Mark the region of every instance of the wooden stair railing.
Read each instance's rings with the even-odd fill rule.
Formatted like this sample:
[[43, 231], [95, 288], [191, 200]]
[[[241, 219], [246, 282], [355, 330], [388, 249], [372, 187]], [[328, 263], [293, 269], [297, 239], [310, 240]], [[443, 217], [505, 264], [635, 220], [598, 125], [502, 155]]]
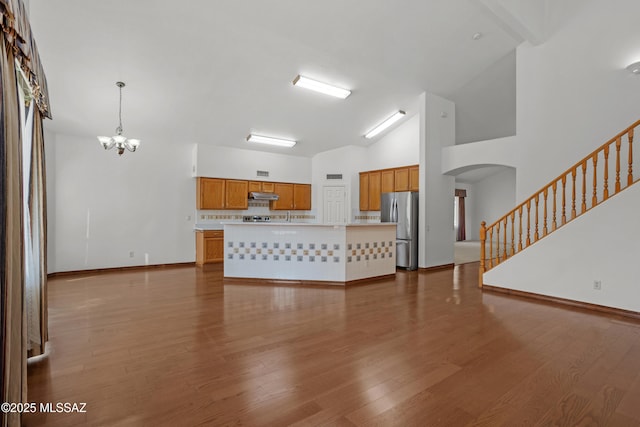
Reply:
[[[483, 274], [556, 230], [634, 183], [633, 168], [634, 159], [633, 148], [634, 131], [640, 124], [640, 119], [578, 162], [488, 227], [483, 220], [480, 229], [481, 251], [480, 258], [479, 287], [483, 286]], [[615, 170], [615, 184], [611, 195], [609, 187], [609, 169]], [[592, 188], [588, 188], [587, 182], [592, 183]]]

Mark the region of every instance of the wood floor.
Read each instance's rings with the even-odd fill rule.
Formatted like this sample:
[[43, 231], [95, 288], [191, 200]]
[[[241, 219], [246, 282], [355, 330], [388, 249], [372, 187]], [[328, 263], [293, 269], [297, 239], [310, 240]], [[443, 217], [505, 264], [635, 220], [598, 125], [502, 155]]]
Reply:
[[199, 425], [296, 426], [332, 425], [345, 426], [469, 426], [565, 425], [640, 426], [640, 322], [498, 294], [484, 293], [477, 288], [477, 262], [435, 272], [398, 272], [397, 278], [343, 289], [239, 284], [225, 284], [220, 266], [188, 267], [55, 278], [50, 281], [50, 339], [48, 356], [29, 363], [29, 402], [86, 402], [86, 413], [26, 414], [22, 419], [25, 426], [195, 426]]

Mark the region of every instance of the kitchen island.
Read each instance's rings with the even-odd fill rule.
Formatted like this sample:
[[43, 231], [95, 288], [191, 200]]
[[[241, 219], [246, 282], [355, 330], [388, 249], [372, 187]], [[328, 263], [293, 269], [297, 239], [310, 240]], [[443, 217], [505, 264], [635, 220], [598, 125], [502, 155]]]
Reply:
[[395, 240], [396, 236], [396, 227], [395, 223], [334, 225], [295, 223], [225, 223], [224, 228], [224, 276], [231, 278], [244, 278], [317, 282], [321, 284], [343, 284], [364, 279], [395, 274], [396, 262]]

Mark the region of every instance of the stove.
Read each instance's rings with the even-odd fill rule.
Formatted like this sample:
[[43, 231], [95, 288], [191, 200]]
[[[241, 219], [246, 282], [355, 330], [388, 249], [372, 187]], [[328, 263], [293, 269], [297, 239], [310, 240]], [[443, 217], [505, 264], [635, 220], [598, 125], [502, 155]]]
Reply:
[[255, 215], [251, 216], [243, 216], [242, 221], [245, 222], [270, 222], [271, 219], [270, 216], [262, 216]]

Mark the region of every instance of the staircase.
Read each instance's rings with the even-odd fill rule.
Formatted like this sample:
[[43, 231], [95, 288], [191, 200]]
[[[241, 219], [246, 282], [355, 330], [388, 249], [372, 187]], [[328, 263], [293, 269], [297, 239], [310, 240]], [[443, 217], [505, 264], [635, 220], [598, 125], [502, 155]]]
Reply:
[[[483, 287], [483, 274], [542, 239], [635, 183], [633, 172], [634, 155], [633, 150], [634, 131], [640, 124], [640, 119], [578, 162], [488, 227], [483, 220], [480, 230], [481, 248], [479, 279], [479, 287]], [[610, 183], [610, 174], [615, 176]]]

